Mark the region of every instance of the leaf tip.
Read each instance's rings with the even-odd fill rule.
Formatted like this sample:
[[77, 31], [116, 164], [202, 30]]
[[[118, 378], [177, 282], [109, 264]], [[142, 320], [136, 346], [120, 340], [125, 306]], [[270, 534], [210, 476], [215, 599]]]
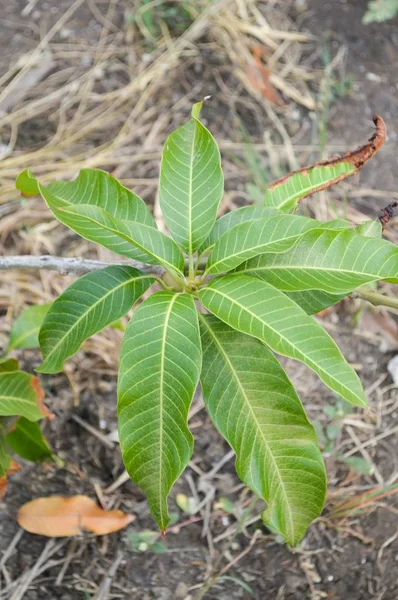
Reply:
[[376, 131], [374, 135], [373, 135], [371, 139], [377, 148], [377, 150], [383, 145], [385, 141], [387, 136], [387, 132], [386, 125], [382, 117], [374, 113], [373, 117], [373, 121], [376, 127]]
[[191, 112], [192, 118], [196, 119], [197, 120], [199, 119], [200, 113], [203, 105], [203, 101], [200, 102], [196, 103], [195, 103], [192, 108]]
[[40, 366], [35, 368], [36, 373], [49, 374], [55, 374], [61, 372], [63, 369], [63, 363], [59, 366], [52, 367], [48, 366], [47, 362], [49, 361], [45, 360], [44, 360]]
[[28, 197], [37, 195], [40, 193], [39, 186], [37, 179], [34, 177], [29, 169], [26, 169], [18, 175], [16, 179], [15, 184], [16, 189], [20, 191], [23, 196]]
[[37, 406], [39, 410], [43, 416], [48, 418], [51, 420], [56, 416], [52, 414], [44, 403], [45, 392], [41, 386], [39, 379], [35, 376], [31, 376], [30, 385], [34, 392], [35, 393]]

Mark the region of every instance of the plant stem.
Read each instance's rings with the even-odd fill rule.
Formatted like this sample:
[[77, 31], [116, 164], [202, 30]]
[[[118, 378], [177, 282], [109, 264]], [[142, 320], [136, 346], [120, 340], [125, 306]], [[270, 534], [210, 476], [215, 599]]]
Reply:
[[398, 298], [396, 298], [378, 293], [366, 288], [360, 288], [357, 292], [358, 297], [369, 302], [375, 306], [385, 306], [391, 308], [398, 309]]
[[189, 270], [188, 275], [190, 280], [194, 280], [195, 276], [194, 255], [193, 257], [193, 254], [189, 254]]

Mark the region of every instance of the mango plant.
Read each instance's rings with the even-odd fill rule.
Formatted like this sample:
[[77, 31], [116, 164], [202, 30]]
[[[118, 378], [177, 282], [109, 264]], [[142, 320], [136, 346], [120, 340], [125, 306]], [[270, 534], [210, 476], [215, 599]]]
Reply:
[[326, 487], [325, 469], [313, 426], [308, 420], [300, 398], [274, 353], [300, 361], [312, 369], [333, 393], [360, 408], [367, 404], [360, 380], [327, 332], [312, 315], [348, 295], [361, 286], [382, 280], [398, 283], [398, 247], [383, 239], [380, 220], [354, 226], [344, 219], [323, 222], [294, 213], [300, 200], [355, 173], [382, 146], [386, 131], [381, 117], [375, 117], [376, 133], [364, 146], [344, 156], [290, 173], [268, 189], [263, 206], [242, 207], [216, 220], [223, 194], [223, 175], [217, 143], [200, 120], [201, 102], [193, 107], [191, 120], [170, 134], [164, 145], [160, 174], [160, 205], [170, 237], [161, 232], [143, 200], [103, 170], [83, 169], [75, 181], [41, 183], [27, 170], [18, 177], [17, 187], [25, 196], [40, 194], [56, 219], [87, 240], [93, 241], [126, 258], [80, 277], [50, 305], [38, 335], [43, 358], [39, 373], [57, 373], [88, 337], [110, 325], [135, 307], [122, 342], [118, 383], [119, 438], [125, 466], [132, 480], [145, 491], [153, 517], [163, 531], [169, 524], [168, 494], [192, 456], [194, 439], [188, 427], [188, 411], [199, 382], [210, 419], [236, 453], [236, 471], [243, 482], [267, 504], [262, 519], [271, 530], [281, 533], [289, 544], [296, 545], [323, 509]]

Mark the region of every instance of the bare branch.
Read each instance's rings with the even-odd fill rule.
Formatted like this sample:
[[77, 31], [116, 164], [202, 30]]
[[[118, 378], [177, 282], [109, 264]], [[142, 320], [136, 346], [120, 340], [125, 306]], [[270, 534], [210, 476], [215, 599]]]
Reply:
[[12, 256], [0, 258], [0, 270], [24, 269], [33, 270], [37, 270], [41, 269], [58, 271], [62, 275], [72, 273], [80, 275], [110, 266], [113, 264], [118, 264], [132, 266], [144, 272], [159, 276], [164, 273], [164, 269], [160, 266], [146, 265], [137, 261], [129, 261], [117, 263], [105, 262], [80, 258], [70, 258], [47, 256]]

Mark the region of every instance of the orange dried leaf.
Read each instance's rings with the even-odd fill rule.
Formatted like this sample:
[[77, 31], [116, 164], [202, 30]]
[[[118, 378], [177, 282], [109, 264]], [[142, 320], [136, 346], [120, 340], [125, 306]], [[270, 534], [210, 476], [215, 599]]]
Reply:
[[7, 491], [7, 477], [3, 476], [4, 477], [0, 477], [0, 501], [2, 500], [5, 495]]
[[105, 535], [123, 529], [135, 520], [135, 516], [125, 514], [118, 510], [106, 511], [99, 507], [93, 500], [86, 496], [80, 495], [67, 498], [56, 496], [40, 498], [29, 502], [21, 507], [17, 516], [18, 524], [26, 531], [48, 537], [67, 537], [77, 535], [83, 531], [88, 531], [98, 535]]
[[261, 93], [262, 96], [271, 103], [280, 106], [284, 106], [285, 104], [281, 97], [272, 85], [270, 81], [271, 71], [263, 65], [261, 58], [264, 53], [264, 49], [261, 47], [256, 47], [253, 52], [254, 63], [250, 65], [247, 73], [251, 86]]
[[21, 466], [13, 459], [12, 458], [11, 463], [9, 468], [7, 471], [8, 474], [12, 474], [20, 471], [21, 470]]

